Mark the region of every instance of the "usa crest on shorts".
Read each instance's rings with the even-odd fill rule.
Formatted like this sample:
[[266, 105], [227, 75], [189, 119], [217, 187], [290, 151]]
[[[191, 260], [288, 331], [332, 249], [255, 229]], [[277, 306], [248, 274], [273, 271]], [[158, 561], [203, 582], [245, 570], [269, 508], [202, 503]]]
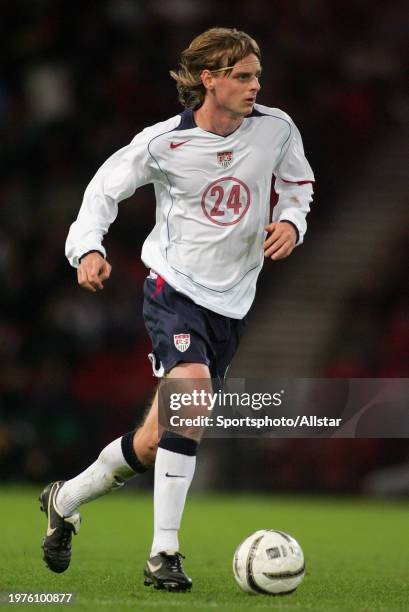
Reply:
[[181, 351], [179, 352], [184, 352], [189, 348], [190, 344], [190, 334], [174, 334], [174, 344], [177, 350]]
[[225, 168], [230, 167], [232, 163], [233, 159], [233, 152], [231, 151], [225, 151], [221, 152], [217, 152], [217, 164]]

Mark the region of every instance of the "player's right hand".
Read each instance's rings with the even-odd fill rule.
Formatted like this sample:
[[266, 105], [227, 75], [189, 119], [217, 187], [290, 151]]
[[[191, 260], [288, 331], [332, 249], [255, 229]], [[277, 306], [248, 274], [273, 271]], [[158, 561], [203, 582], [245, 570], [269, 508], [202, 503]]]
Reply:
[[95, 292], [103, 289], [103, 282], [109, 278], [112, 268], [108, 261], [105, 260], [99, 252], [92, 252], [83, 257], [77, 270], [77, 276], [79, 285], [88, 290]]

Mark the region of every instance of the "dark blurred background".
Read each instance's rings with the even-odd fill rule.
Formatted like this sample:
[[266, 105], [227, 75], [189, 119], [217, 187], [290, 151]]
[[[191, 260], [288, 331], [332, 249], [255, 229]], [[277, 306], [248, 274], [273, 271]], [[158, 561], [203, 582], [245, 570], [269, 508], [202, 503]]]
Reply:
[[[288, 111], [301, 130], [307, 155], [316, 175], [316, 193], [305, 244], [286, 261], [265, 265], [249, 329], [231, 372], [233, 376], [367, 377], [409, 377], [408, 219], [407, 170], [409, 160], [407, 83], [409, 48], [407, 1], [372, 4], [369, 0], [295, 1], [103, 0], [83, 3], [59, 0], [2, 0], [0, 24], [0, 278], [0, 476], [3, 482], [40, 481], [72, 476], [94, 459], [101, 447], [140, 420], [152, 394], [154, 381], [146, 355], [150, 350], [141, 315], [143, 278], [147, 275], [139, 257], [142, 242], [154, 223], [154, 189], [145, 187], [120, 206], [120, 213], [105, 242], [114, 272], [103, 293], [94, 295], [78, 289], [75, 272], [64, 258], [64, 240], [80, 206], [85, 187], [101, 163], [143, 128], [180, 112], [174, 83], [167, 72], [177, 66], [179, 54], [198, 33], [214, 25], [242, 28], [260, 42], [264, 69], [258, 102]], [[397, 438], [349, 440], [205, 440], [196, 486], [342, 492], [405, 493], [409, 479], [409, 442]]]

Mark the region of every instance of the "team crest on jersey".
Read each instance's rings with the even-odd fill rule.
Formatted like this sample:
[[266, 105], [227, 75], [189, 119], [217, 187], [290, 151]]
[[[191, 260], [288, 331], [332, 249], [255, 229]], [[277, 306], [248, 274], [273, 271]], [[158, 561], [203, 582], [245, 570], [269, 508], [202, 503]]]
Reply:
[[233, 159], [233, 152], [231, 151], [224, 151], [222, 152], [217, 152], [217, 163], [224, 168], [227, 168], [231, 166]]
[[189, 348], [190, 344], [190, 334], [175, 334], [174, 337], [174, 344], [177, 350], [181, 351], [179, 352], [184, 352]]

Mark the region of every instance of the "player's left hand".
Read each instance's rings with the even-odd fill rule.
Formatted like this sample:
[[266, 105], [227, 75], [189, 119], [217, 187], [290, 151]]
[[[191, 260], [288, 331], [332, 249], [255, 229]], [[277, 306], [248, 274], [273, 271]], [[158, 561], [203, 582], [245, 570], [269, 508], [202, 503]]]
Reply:
[[292, 224], [285, 221], [278, 222], [272, 222], [264, 228], [268, 232], [268, 236], [264, 243], [264, 256], [269, 257], [273, 260], [278, 260], [289, 256], [294, 249], [297, 239], [296, 231]]

